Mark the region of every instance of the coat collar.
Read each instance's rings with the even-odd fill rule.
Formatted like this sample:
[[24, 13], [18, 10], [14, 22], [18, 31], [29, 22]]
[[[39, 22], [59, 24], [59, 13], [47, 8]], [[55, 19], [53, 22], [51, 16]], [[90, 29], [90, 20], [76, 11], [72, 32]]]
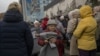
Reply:
[[5, 22], [9, 22], [10, 23], [15, 22], [13, 23], [23, 21], [23, 17], [21, 13], [17, 10], [12, 9], [14, 10], [9, 10], [5, 13], [3, 21]]

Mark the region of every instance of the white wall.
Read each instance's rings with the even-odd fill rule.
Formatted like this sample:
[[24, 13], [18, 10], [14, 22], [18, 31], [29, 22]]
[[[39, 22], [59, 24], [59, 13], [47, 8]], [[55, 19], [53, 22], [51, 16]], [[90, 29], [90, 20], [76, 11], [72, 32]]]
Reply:
[[[73, 0], [66, 0], [62, 2], [57, 4], [45, 11], [45, 15], [46, 13], [50, 18], [51, 16], [50, 14], [51, 12], [55, 15], [57, 15], [58, 7], [60, 7], [58, 8], [64, 12], [69, 5], [69, 8]], [[86, 1], [87, 0], [76, 0], [76, 6], [83, 5]]]
[[84, 5], [87, 0], [76, 0], [76, 6], [83, 5]]

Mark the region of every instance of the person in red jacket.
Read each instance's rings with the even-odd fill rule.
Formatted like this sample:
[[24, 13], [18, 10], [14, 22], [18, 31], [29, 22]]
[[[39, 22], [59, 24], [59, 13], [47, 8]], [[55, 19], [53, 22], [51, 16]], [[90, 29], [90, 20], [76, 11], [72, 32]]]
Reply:
[[43, 19], [41, 23], [41, 26], [43, 30], [45, 30], [47, 25], [47, 23], [49, 19], [50, 18], [47, 17], [43, 18]]
[[[54, 32], [57, 33], [57, 35], [59, 35], [59, 37], [56, 38], [52, 38], [50, 40], [46, 40], [40, 37], [38, 41], [38, 44], [44, 48], [41, 49], [40, 54], [39, 56], [63, 56], [64, 53], [64, 45], [63, 45], [63, 41], [61, 35], [59, 31], [57, 31], [56, 26], [57, 26], [57, 23], [55, 22], [55, 20], [49, 20], [47, 24], [47, 29], [45, 31], [46, 34], [47, 32]], [[49, 42], [55, 43], [56, 46], [56, 48], [49, 48], [48, 46], [50, 46], [50, 45], [48, 45], [49, 44]], [[58, 51], [56, 52], [56, 51]], [[48, 46], [47, 45], [48, 45]], [[54, 45], [53, 46], [54, 46]], [[47, 46], [47, 47], [46, 46]], [[44, 49], [44, 50], [43, 50]], [[57, 53], [58, 52], [58, 53]]]

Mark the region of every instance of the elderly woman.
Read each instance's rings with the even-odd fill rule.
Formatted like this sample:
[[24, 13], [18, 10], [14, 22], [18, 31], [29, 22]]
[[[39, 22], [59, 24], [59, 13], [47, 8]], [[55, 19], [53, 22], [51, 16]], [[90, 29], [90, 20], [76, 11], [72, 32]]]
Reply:
[[[53, 32], [57, 34], [57, 36], [55, 37], [51, 34], [48, 37], [46, 36], [45, 38], [43, 36], [42, 37], [40, 36], [40, 38], [39, 38], [38, 43], [39, 45], [42, 46], [42, 49], [40, 50], [40, 53], [39, 56], [63, 56], [64, 55], [64, 46], [63, 46], [63, 40], [62, 39], [61, 33], [56, 28], [57, 27], [57, 24], [55, 20], [49, 20], [47, 24], [47, 29], [44, 31], [44, 33]], [[41, 35], [41, 34], [40, 35]]]
[[30, 29], [27, 24], [23, 21], [23, 17], [21, 13], [20, 6], [17, 2], [13, 2], [15, 3], [11, 3], [9, 6], [7, 11], [4, 16], [3, 21], [0, 22], [0, 56], [31, 56], [32, 52], [33, 44], [33, 39]]
[[100, 23], [100, 6], [97, 6], [93, 8], [94, 16], [97, 22]]
[[76, 29], [73, 34], [74, 37], [78, 39], [77, 41], [78, 45], [79, 55], [82, 56], [96, 56], [96, 47], [97, 49], [95, 36], [96, 32], [95, 34], [97, 27], [97, 23], [93, 16], [93, 12], [91, 7], [87, 5], [85, 5], [80, 8], [80, 13], [81, 19]]
[[98, 49], [96, 50], [100, 52], [100, 47], [99, 49], [100, 45], [100, 32], [99, 34], [100, 30], [100, 6], [96, 6], [95, 8], [94, 6], [94, 16], [97, 22], [97, 29], [96, 34], [97, 46]]
[[73, 35], [73, 33], [75, 29], [77, 26], [79, 19], [78, 20], [79, 16], [79, 9], [76, 9], [70, 12], [69, 13], [68, 15], [70, 19], [68, 23], [67, 32], [69, 39], [70, 41], [71, 39], [70, 44], [70, 56], [78, 56], [78, 50], [77, 46], [76, 39]]

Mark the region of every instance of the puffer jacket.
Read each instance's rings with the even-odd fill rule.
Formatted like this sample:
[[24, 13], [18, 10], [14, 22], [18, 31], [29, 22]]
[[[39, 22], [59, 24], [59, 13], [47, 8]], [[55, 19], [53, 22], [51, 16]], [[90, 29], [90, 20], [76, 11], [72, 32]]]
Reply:
[[84, 5], [84, 6], [80, 8], [80, 11], [81, 19], [76, 29], [77, 30], [75, 30], [73, 35], [78, 39], [78, 48], [84, 50], [93, 50], [97, 48], [96, 45], [96, 41], [95, 36], [96, 32], [95, 34], [97, 28], [97, 24], [95, 19], [94, 19], [92, 15], [93, 15], [92, 8], [90, 6], [86, 5]]
[[0, 56], [31, 56], [33, 45], [33, 40], [32, 35], [30, 29], [26, 23], [24, 22], [21, 14], [18, 10], [12, 9], [10, 10], [8, 10], [5, 14], [3, 21], [0, 22]]

